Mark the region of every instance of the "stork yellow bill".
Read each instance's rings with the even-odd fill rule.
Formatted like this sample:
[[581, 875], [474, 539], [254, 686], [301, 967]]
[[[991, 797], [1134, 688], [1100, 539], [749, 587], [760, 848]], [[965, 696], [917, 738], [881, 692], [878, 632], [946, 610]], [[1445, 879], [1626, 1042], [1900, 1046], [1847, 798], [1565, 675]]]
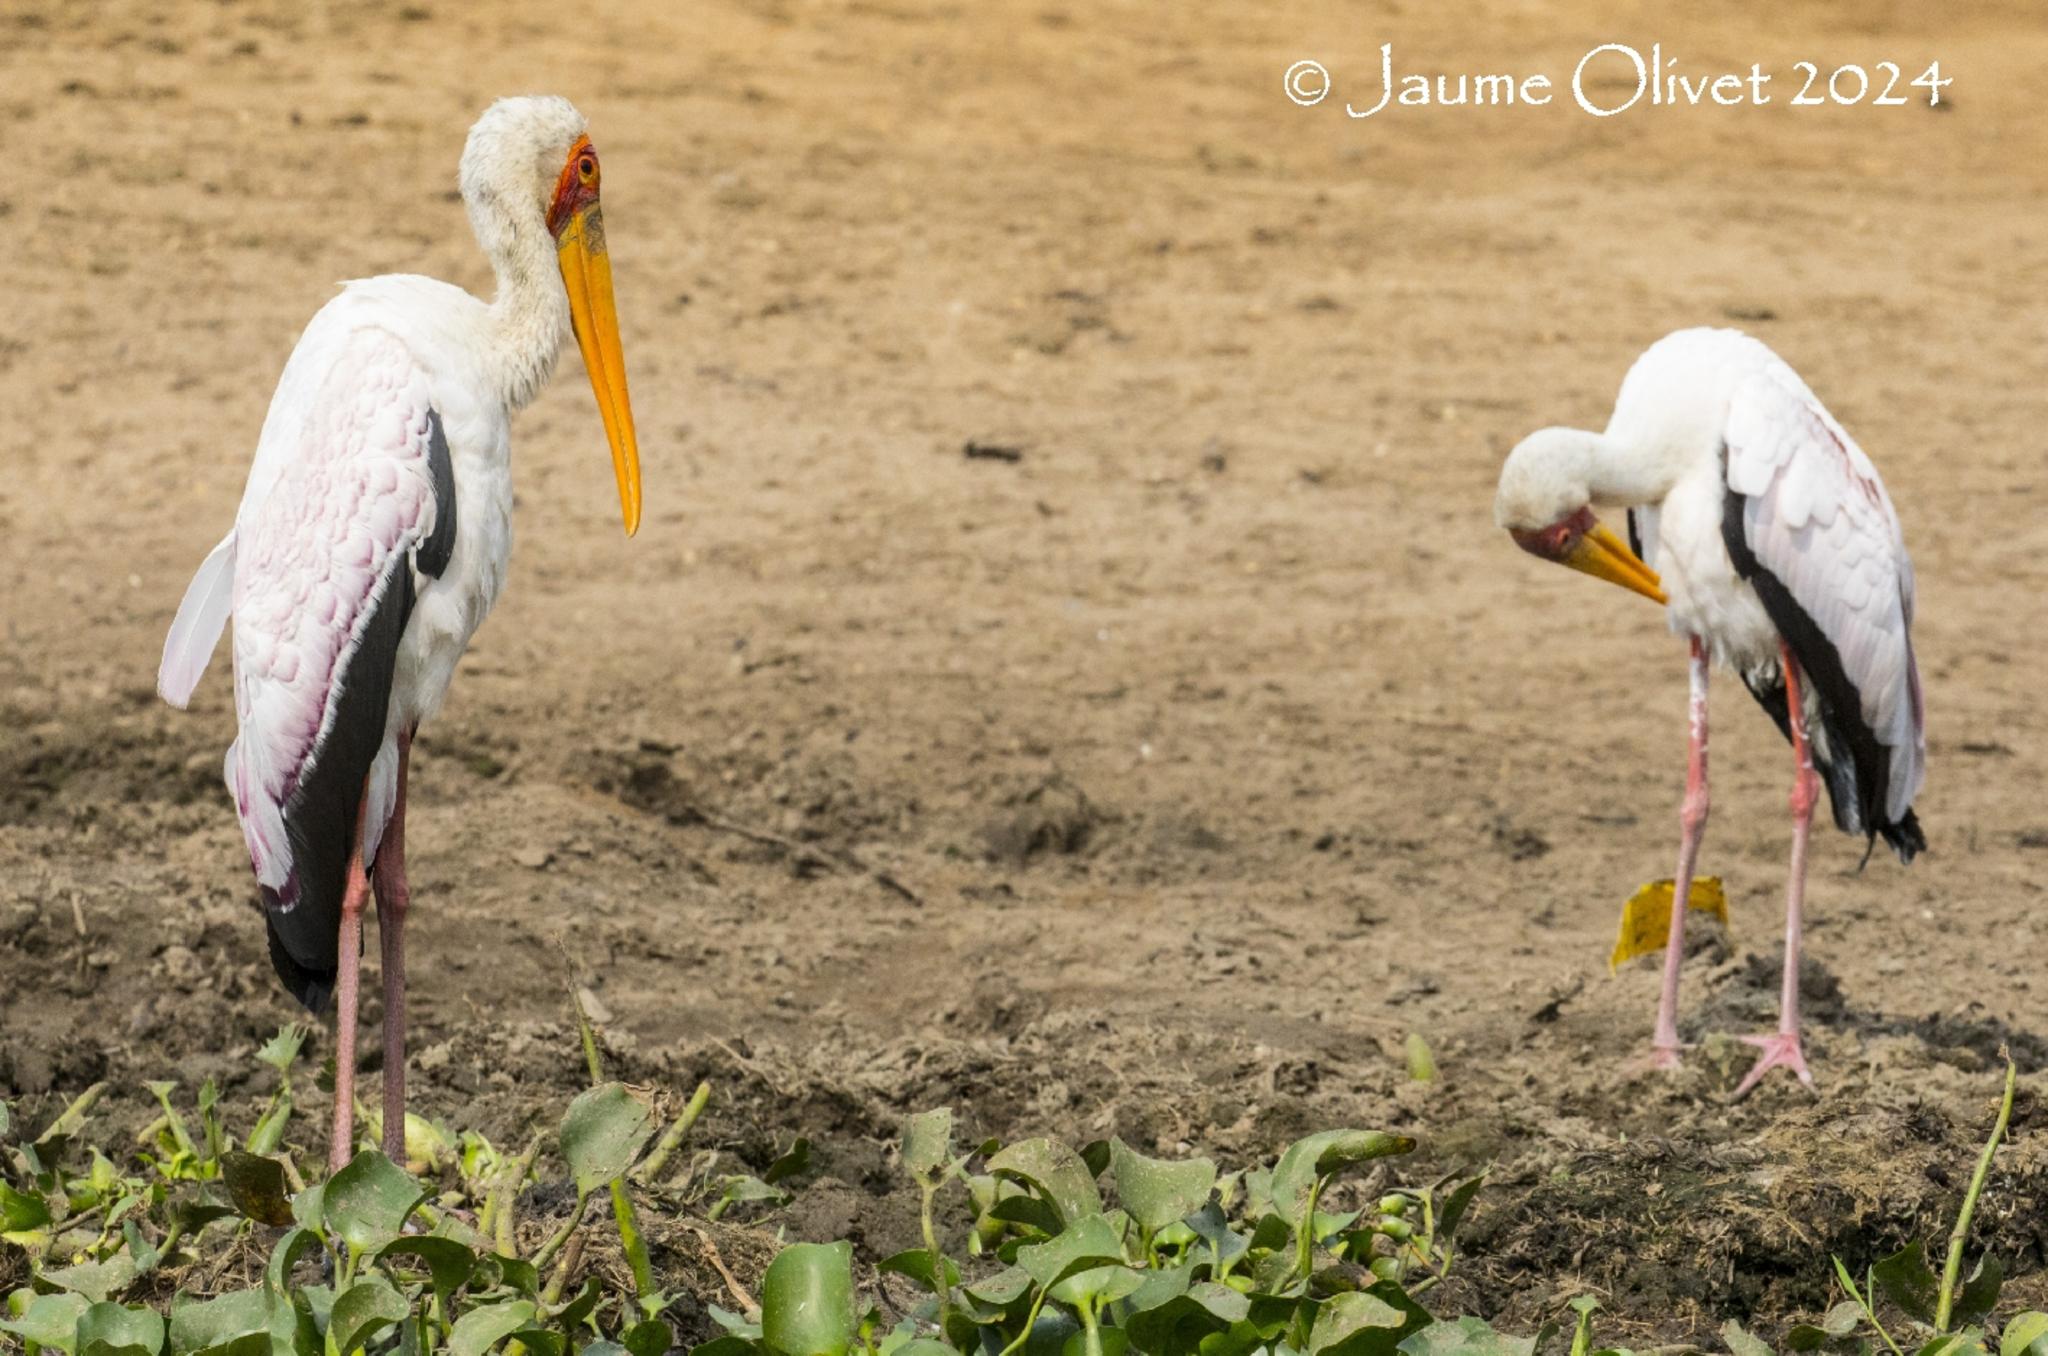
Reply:
[[1620, 586], [1663, 605], [1669, 602], [1662, 589], [1660, 577], [1632, 551], [1628, 544], [1603, 524], [1596, 521], [1580, 538], [1577, 544], [1559, 562], [1594, 577]]
[[627, 535], [635, 535], [641, 518], [641, 489], [637, 442], [618, 327], [610, 261], [598, 195], [601, 170], [587, 135], [573, 146], [559, 180], [549, 214], [574, 331], [607, 434]]

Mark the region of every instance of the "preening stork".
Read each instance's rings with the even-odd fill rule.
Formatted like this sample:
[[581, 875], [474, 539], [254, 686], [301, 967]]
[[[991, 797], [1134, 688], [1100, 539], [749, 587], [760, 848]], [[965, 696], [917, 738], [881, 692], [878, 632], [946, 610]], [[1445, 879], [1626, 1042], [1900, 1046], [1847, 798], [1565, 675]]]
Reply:
[[[1528, 436], [1509, 455], [1499, 481], [1495, 518], [1526, 551], [1600, 577], [1666, 604], [1669, 624], [1691, 647], [1690, 756], [1671, 922], [1652, 1052], [1658, 1066], [1674, 1066], [1680, 1053], [1676, 1009], [1687, 900], [1707, 815], [1707, 687], [1710, 662], [1735, 670], [1789, 740], [1794, 754], [1793, 823], [1780, 1020], [1776, 1033], [1744, 1038], [1762, 1050], [1737, 1095], [1780, 1064], [1811, 1084], [1800, 1040], [1798, 979], [1808, 832], [1819, 784], [1826, 784], [1837, 828], [1871, 842], [1881, 836], [1905, 863], [1927, 846], [1912, 807], [1924, 781], [1925, 753], [1922, 693], [1910, 637], [1915, 581], [1896, 513], [1874, 465], [1791, 368], [1761, 342], [1733, 330], [1691, 329], [1669, 335], [1644, 352], [1627, 374], [1604, 433], [1550, 427]], [[1629, 543], [1597, 519], [1593, 507], [1626, 509]]]
[[497, 277], [491, 303], [428, 277], [395, 274], [349, 283], [315, 315], [288, 361], [270, 406], [236, 520], [189, 585], [166, 641], [157, 686], [172, 705], [186, 705], [231, 614], [237, 735], [224, 767], [265, 909], [272, 964], [292, 995], [317, 1014], [337, 997], [337, 1074], [330, 1163], [339, 1168], [353, 1152], [353, 1086], [362, 911], [374, 881], [385, 993], [383, 1148], [403, 1159], [405, 1008], [403, 930], [408, 907], [404, 825], [410, 744], [421, 722], [438, 710], [459, 659], [505, 581], [511, 534], [510, 420], [549, 380], [565, 337], [576, 334], [607, 435], [628, 535], [642, 514], [639, 464], [601, 212], [599, 162], [577, 109], [559, 97], [526, 97], [495, 102], [470, 129], [458, 176], [469, 219]]

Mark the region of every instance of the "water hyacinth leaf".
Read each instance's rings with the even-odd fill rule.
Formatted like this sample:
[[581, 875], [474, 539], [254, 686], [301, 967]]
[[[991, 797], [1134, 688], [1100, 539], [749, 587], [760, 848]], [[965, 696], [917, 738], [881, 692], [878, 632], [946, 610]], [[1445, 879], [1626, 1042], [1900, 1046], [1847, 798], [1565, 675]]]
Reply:
[[475, 1271], [477, 1259], [472, 1249], [450, 1238], [421, 1235], [400, 1237], [379, 1250], [377, 1257], [387, 1265], [408, 1262], [415, 1263], [429, 1274], [434, 1293], [445, 1302], [457, 1290], [467, 1283]]
[[1086, 1332], [1078, 1332], [1070, 1335], [1061, 1347], [1061, 1356], [1112, 1356], [1125, 1356], [1129, 1343], [1128, 1333], [1119, 1328], [1103, 1328], [1097, 1334], [1092, 1345]]
[[1056, 1210], [1061, 1227], [1085, 1216], [1102, 1213], [1102, 1201], [1092, 1173], [1082, 1159], [1067, 1145], [1042, 1137], [1013, 1144], [991, 1157], [986, 1165], [992, 1174], [1020, 1182], [1036, 1191]]
[[1305, 1213], [1309, 1195], [1317, 1180], [1354, 1165], [1382, 1157], [1412, 1152], [1416, 1143], [1412, 1138], [1375, 1131], [1340, 1129], [1310, 1135], [1287, 1147], [1273, 1169], [1269, 1188], [1274, 1209], [1291, 1222], [1298, 1223]]
[[1784, 1339], [1785, 1350], [1794, 1353], [1807, 1353], [1821, 1350], [1830, 1342], [1830, 1336], [1823, 1328], [1808, 1324], [1797, 1324], [1788, 1329]]
[[1151, 1308], [1136, 1308], [1142, 1291], [1131, 1298], [1132, 1310], [1124, 1324], [1133, 1342], [1141, 1351], [1164, 1353], [1192, 1353], [1205, 1339], [1246, 1321], [1251, 1303], [1246, 1296], [1223, 1285], [1202, 1281], [1188, 1287], [1186, 1292]]
[[1094, 1140], [1084, 1145], [1079, 1152], [1079, 1156], [1092, 1177], [1100, 1177], [1109, 1167], [1112, 1155], [1111, 1141], [1106, 1140]]
[[507, 1336], [531, 1323], [537, 1315], [537, 1306], [530, 1300], [518, 1299], [472, 1308], [457, 1320], [450, 1334], [446, 1350], [450, 1356], [482, 1356]]
[[382, 1274], [372, 1272], [358, 1280], [336, 1296], [330, 1312], [328, 1330], [335, 1356], [350, 1356], [379, 1332], [404, 1320], [411, 1311], [407, 1301]]
[[1994, 1257], [1986, 1256], [1978, 1264], [1955, 1297], [1950, 1317], [1951, 1323], [1965, 1327], [1988, 1316], [1996, 1304], [2004, 1278], [2002, 1266]]
[[73, 1293], [35, 1295], [18, 1318], [0, 1320], [0, 1332], [7, 1332], [39, 1346], [66, 1353], [73, 1353], [79, 1319], [90, 1306], [90, 1300]]
[[537, 1296], [540, 1286], [540, 1280], [537, 1268], [525, 1259], [495, 1254], [483, 1261], [494, 1268], [505, 1286], [521, 1295], [531, 1298]]
[[929, 1337], [915, 1337], [888, 1350], [888, 1356], [959, 1356], [955, 1349], [945, 1343]]
[[2006, 1323], [2001, 1337], [2000, 1356], [2048, 1356], [2048, 1313], [2028, 1311], [2015, 1316]]
[[1469, 1317], [1451, 1321], [1436, 1322], [1400, 1341], [1397, 1350], [1409, 1356], [1533, 1356], [1535, 1342], [1533, 1338], [1513, 1338], [1497, 1333], [1484, 1320]]
[[1969, 1329], [1964, 1331], [1935, 1337], [1918, 1349], [1914, 1356], [1990, 1356], [1980, 1329]]
[[762, 1175], [762, 1180], [773, 1185], [804, 1171], [810, 1164], [810, 1141], [806, 1138], [798, 1137], [789, 1150], [772, 1162]]
[[[546, 1329], [529, 1327], [520, 1329], [511, 1335], [510, 1341], [517, 1343], [535, 1356], [568, 1356], [569, 1344], [563, 1334]], [[613, 1343], [593, 1343], [582, 1350], [588, 1352], [601, 1345], [617, 1351], [622, 1349]], [[402, 1350], [399, 1356], [412, 1356]]]
[[1447, 1244], [1453, 1240], [1456, 1230], [1484, 1182], [1486, 1174], [1482, 1173], [1463, 1182], [1452, 1190], [1437, 1213], [1436, 1238], [1440, 1244]]
[[1310, 1356], [1391, 1356], [1402, 1339], [1420, 1327], [1411, 1316], [1379, 1296], [1364, 1292], [1350, 1292], [1333, 1295], [1316, 1313], [1306, 1350]]
[[1097, 1213], [1079, 1218], [1054, 1238], [1043, 1243], [1018, 1248], [1017, 1261], [1041, 1289], [1048, 1289], [1074, 1273], [1096, 1267], [1122, 1264], [1121, 1237], [1104, 1215]]
[[831, 1244], [797, 1244], [784, 1248], [771, 1262], [763, 1278], [760, 1293], [763, 1341], [783, 1356], [845, 1356], [855, 1334], [856, 1320], [851, 1272], [851, 1244], [844, 1241]]
[[[268, 1350], [273, 1323], [280, 1310], [290, 1316], [290, 1305], [274, 1300], [263, 1288], [230, 1292], [210, 1299], [181, 1303], [174, 1297], [169, 1318], [169, 1349], [173, 1356], [181, 1356], [254, 1340]], [[288, 1337], [295, 1326], [295, 1318], [285, 1330]]]
[[1050, 1236], [1061, 1231], [1062, 1225], [1060, 1213], [1053, 1205], [1036, 1195], [1022, 1194], [1002, 1197], [986, 1210], [987, 1219], [1023, 1226]]
[[587, 1344], [580, 1349], [584, 1356], [627, 1356], [627, 1349], [617, 1342], [606, 1340], [597, 1340]]
[[952, 1113], [947, 1107], [912, 1115], [908, 1120], [902, 1144], [902, 1159], [904, 1167], [915, 1179], [931, 1180], [951, 1159]]
[[760, 1323], [750, 1321], [742, 1315], [724, 1309], [716, 1304], [706, 1304], [706, 1311], [709, 1317], [728, 1333], [752, 1340], [758, 1340], [761, 1335]]
[[779, 1205], [789, 1202], [789, 1194], [751, 1175], [737, 1174], [723, 1178], [724, 1187], [718, 1204], [710, 1218], [717, 1219], [724, 1208], [734, 1204], [769, 1202]]
[[1923, 1323], [1932, 1324], [1938, 1298], [1939, 1282], [1925, 1260], [1923, 1244], [1916, 1241], [1898, 1252], [1876, 1263], [1871, 1272], [1873, 1288], [1909, 1316]]
[[25, 1233], [42, 1228], [51, 1223], [52, 1215], [46, 1203], [40, 1196], [26, 1194], [15, 1190], [4, 1183], [0, 1183], [0, 1234]]
[[758, 1356], [759, 1349], [756, 1340], [728, 1333], [690, 1348], [690, 1356]]
[[562, 1151], [571, 1168], [579, 1194], [589, 1194], [628, 1170], [654, 1131], [650, 1110], [622, 1084], [614, 1082], [587, 1090], [575, 1098], [563, 1120], [560, 1132]]
[[298, 1226], [316, 1232], [324, 1230], [324, 1199], [326, 1183], [322, 1182], [313, 1185], [297, 1193], [292, 1199], [293, 1219]]
[[595, 1310], [602, 1297], [602, 1291], [598, 1279], [594, 1276], [587, 1279], [576, 1297], [563, 1307], [555, 1316], [556, 1324], [565, 1329], [573, 1328], [584, 1322]]
[[245, 1218], [274, 1227], [284, 1227], [293, 1223], [288, 1184], [281, 1164], [276, 1159], [240, 1150], [229, 1150], [222, 1154], [220, 1161], [221, 1176], [234, 1206]]
[[989, 1278], [963, 1287], [964, 1293], [984, 1303], [1000, 1307], [1009, 1305], [1028, 1291], [1032, 1283], [1031, 1274], [1020, 1266], [1013, 1266]]
[[124, 1251], [101, 1261], [94, 1261], [43, 1271], [38, 1276], [39, 1280], [82, 1296], [95, 1303], [104, 1302], [115, 1292], [127, 1286], [141, 1274], [141, 1268], [135, 1260]]
[[1211, 1202], [1186, 1217], [1186, 1223], [1201, 1240], [1210, 1261], [1220, 1267], [1229, 1264], [1249, 1250], [1251, 1241], [1230, 1228], [1221, 1205]]
[[274, 1247], [266, 1269], [266, 1283], [275, 1295], [288, 1296], [292, 1291], [291, 1278], [293, 1270], [302, 1257], [320, 1245], [319, 1235], [309, 1229], [295, 1228], [283, 1236]]
[[[665, 1356], [673, 1341], [673, 1331], [667, 1323], [659, 1319], [647, 1319], [626, 1329], [619, 1340], [623, 1350], [631, 1356]], [[582, 1350], [588, 1356], [597, 1344], [588, 1344]]]
[[1051, 1287], [1048, 1292], [1050, 1298], [1064, 1304], [1101, 1306], [1126, 1298], [1142, 1287], [1146, 1274], [1128, 1266], [1116, 1265], [1091, 1268], [1073, 1273]]
[[1769, 1344], [1747, 1332], [1739, 1321], [1731, 1318], [1721, 1328], [1721, 1337], [1732, 1356], [1776, 1356]]
[[[927, 1289], [936, 1292], [939, 1288], [937, 1270], [934, 1266], [932, 1255], [924, 1249], [918, 1248], [897, 1253], [879, 1263], [877, 1267], [878, 1271], [904, 1275], [917, 1281]], [[958, 1267], [948, 1258], [943, 1258], [946, 1287], [957, 1286], [959, 1281]]]
[[376, 1149], [365, 1149], [325, 1182], [321, 1205], [322, 1220], [329, 1236], [345, 1243], [355, 1253], [370, 1253], [398, 1236], [406, 1219], [425, 1197], [425, 1187]]
[[152, 1356], [162, 1349], [166, 1334], [165, 1324], [159, 1315], [147, 1308], [131, 1308], [115, 1303], [103, 1302], [90, 1305], [77, 1319], [76, 1339], [79, 1356], [124, 1356], [135, 1351]]
[[1125, 1313], [1136, 1313], [1155, 1308], [1185, 1294], [1193, 1280], [1196, 1263], [1184, 1263], [1177, 1266], [1155, 1268], [1141, 1273], [1142, 1284], [1125, 1297], [1128, 1301]]
[[1211, 1160], [1199, 1158], [1177, 1163], [1151, 1158], [1133, 1150], [1118, 1138], [1110, 1142], [1110, 1160], [1118, 1201], [1145, 1230], [1153, 1232], [1180, 1221], [1205, 1205], [1216, 1182], [1217, 1169]]

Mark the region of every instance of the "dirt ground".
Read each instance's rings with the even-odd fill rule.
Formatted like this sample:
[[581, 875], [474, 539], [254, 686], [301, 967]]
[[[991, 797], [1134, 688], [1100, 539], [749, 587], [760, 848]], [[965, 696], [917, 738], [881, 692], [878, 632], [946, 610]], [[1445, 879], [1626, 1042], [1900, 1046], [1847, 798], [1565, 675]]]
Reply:
[[[143, 1078], [223, 1079], [234, 1103], [262, 1090], [247, 1053], [294, 1010], [272, 979], [219, 760], [233, 730], [224, 659], [183, 714], [152, 695], [157, 649], [190, 572], [230, 521], [276, 371], [335, 278], [408, 270], [489, 286], [451, 185], [465, 128], [496, 94], [554, 89], [580, 103], [606, 161], [607, 216], [646, 461], [647, 524], [624, 540], [598, 423], [574, 360], [515, 430], [520, 535], [509, 588], [415, 758], [411, 860], [418, 1104], [514, 1141], [554, 1118], [581, 1071], [562, 1001], [563, 948], [611, 1012], [618, 1067], [665, 1088], [718, 1083], [703, 1135], [757, 1164], [803, 1133], [819, 1163], [786, 1221], [792, 1236], [850, 1234], [870, 1259], [910, 1242], [916, 1210], [885, 1155], [903, 1112], [950, 1102], [973, 1135], [1061, 1134], [1251, 1162], [1312, 1127], [1382, 1125], [1422, 1136], [1426, 1171], [1495, 1163], [1458, 1280], [1441, 1298], [1527, 1330], [1578, 1292], [1604, 1296], [1615, 1341], [1701, 1338], [1735, 1315], [1772, 1337], [1827, 1305], [1830, 1251], [1856, 1264], [1944, 1229], [1994, 1109], [2001, 1042], [2026, 1076], [1978, 1233], [2036, 1303], [2048, 1294], [2048, 1025], [2039, 1017], [2048, 726], [2037, 705], [2048, 523], [2042, 412], [2048, 146], [2036, 103], [2048, 32], [2026, 5], [1742, 4], [1599, 15], [1593, 5], [1423, 5], [735, 0], [586, 6], [11, 0], [0, 17], [4, 325], [0, 337], [0, 1089], [30, 1121], [105, 1078], [111, 1116], [143, 1120]], [[1785, 1079], [1732, 1103], [1747, 1054], [1726, 1039], [1773, 1021], [1790, 756], [1735, 680], [1719, 682], [1708, 868], [1728, 880], [1735, 925], [1687, 964], [1682, 1073], [1642, 1071], [1657, 979], [1651, 962], [1605, 973], [1619, 901], [1672, 864], [1683, 770], [1684, 652], [1647, 604], [1519, 555], [1489, 519], [1498, 461], [1532, 427], [1600, 423], [1632, 355], [1673, 327], [1744, 325], [1798, 366], [1884, 469], [1917, 562], [1932, 774], [1920, 808], [1933, 850], [1907, 870], [1832, 832], [1816, 840], [1809, 909], [1811, 1094]], [[1762, 109], [1407, 109], [1356, 122], [1385, 40], [1404, 69], [1545, 71], [1559, 82], [1599, 42], [1660, 43], [1687, 71], [1773, 69], [1780, 98]], [[1795, 61], [1928, 64], [1954, 77], [1943, 108], [1789, 108]], [[1338, 96], [1310, 109], [1283, 97], [1281, 72], [1307, 56], [1331, 68]], [[1441, 1078], [1410, 1083], [1400, 1051], [1412, 1031], [1434, 1047]]]

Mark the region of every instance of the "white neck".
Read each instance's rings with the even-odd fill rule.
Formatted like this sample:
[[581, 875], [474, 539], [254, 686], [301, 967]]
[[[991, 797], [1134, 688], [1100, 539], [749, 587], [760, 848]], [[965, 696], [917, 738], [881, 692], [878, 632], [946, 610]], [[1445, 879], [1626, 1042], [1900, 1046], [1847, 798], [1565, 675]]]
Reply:
[[1545, 451], [1555, 459], [1556, 470], [1587, 489], [1592, 503], [1610, 507], [1631, 507], [1661, 502], [1675, 484], [1683, 467], [1657, 447], [1586, 430], [1565, 430], [1573, 436], [1559, 439]]
[[498, 288], [489, 309], [493, 353], [490, 364], [495, 384], [511, 410], [521, 409], [540, 392], [552, 375], [562, 345], [572, 332], [570, 313], [552, 241], [540, 216], [530, 209], [522, 212], [492, 195], [469, 203], [472, 225], [479, 242], [492, 264]]

